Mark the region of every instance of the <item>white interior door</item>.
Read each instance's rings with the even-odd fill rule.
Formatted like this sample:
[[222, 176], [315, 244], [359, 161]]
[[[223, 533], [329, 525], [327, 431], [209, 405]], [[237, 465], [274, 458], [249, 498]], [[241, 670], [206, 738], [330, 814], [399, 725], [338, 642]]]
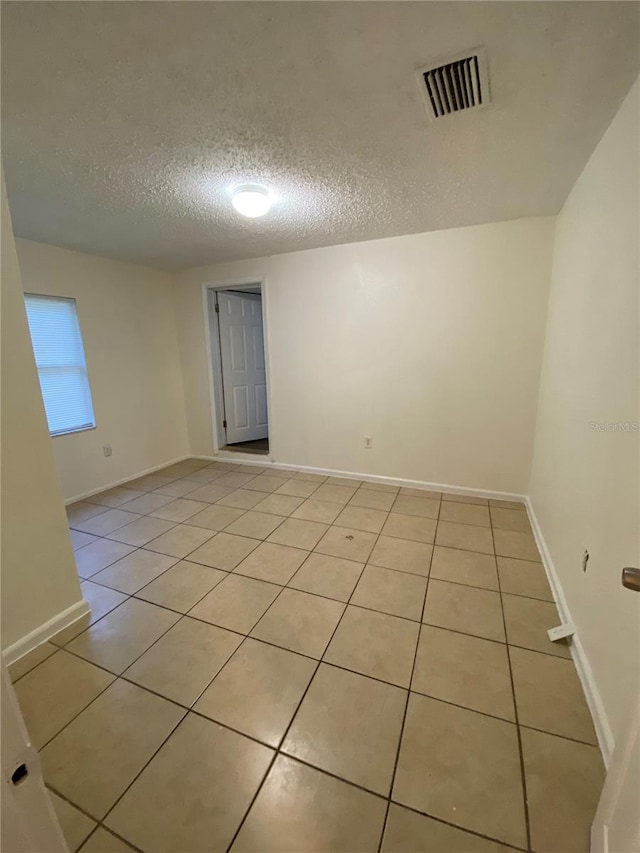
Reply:
[[6, 668], [2, 661], [1, 708], [1, 736], [2, 744], [1, 765], [2, 769], [0, 850], [6, 853], [69, 853], [44, 783], [38, 753], [30, 742]]
[[268, 437], [267, 401], [261, 294], [224, 291], [218, 291], [218, 312], [226, 426], [227, 444], [256, 440]]
[[591, 853], [640, 853], [640, 701], [634, 709], [625, 737], [620, 738], [616, 744], [592, 827], [591, 836]]

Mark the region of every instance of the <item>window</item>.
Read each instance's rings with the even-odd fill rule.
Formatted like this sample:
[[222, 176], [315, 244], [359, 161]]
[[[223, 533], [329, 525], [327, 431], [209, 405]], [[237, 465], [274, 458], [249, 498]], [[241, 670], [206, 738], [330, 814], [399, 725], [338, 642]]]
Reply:
[[25, 301], [32, 342], [50, 434], [54, 436], [89, 429], [96, 426], [75, 299], [25, 294]]

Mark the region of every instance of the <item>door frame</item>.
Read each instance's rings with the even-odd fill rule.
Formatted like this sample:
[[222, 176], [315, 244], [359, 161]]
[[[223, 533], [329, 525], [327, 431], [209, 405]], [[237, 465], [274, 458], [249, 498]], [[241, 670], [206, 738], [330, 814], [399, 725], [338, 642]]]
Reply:
[[[226, 445], [226, 434], [223, 424], [223, 384], [218, 324], [211, 321], [209, 292], [231, 290], [243, 287], [259, 287], [262, 301], [262, 314], [265, 367], [269, 452], [267, 456], [253, 457], [247, 453], [246, 458], [252, 458], [256, 461], [263, 460], [273, 461], [273, 427], [271, 413], [270, 368], [268, 326], [268, 315], [269, 309], [267, 281], [265, 275], [260, 275], [228, 280], [203, 282], [202, 290], [203, 319], [207, 368], [212, 447], [213, 455], [218, 456]], [[229, 451], [229, 457], [238, 457], [243, 458], [241, 452]]]

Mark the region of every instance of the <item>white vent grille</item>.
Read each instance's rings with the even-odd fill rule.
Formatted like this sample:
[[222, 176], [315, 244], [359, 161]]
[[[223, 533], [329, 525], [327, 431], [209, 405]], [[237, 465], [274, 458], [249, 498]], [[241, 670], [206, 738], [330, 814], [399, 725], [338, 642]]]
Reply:
[[483, 106], [489, 102], [489, 91], [486, 59], [486, 55], [483, 49], [478, 49], [457, 57], [420, 70], [420, 75], [426, 99], [427, 108], [431, 118], [436, 119], [459, 112]]

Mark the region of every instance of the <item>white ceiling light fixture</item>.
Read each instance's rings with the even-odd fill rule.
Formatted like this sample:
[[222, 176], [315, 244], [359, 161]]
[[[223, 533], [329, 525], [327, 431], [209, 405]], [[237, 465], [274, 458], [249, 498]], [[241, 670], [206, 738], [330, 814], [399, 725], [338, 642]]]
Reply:
[[235, 210], [245, 217], [256, 218], [263, 216], [269, 211], [272, 202], [268, 190], [260, 185], [247, 184], [236, 187], [233, 193], [232, 199], [232, 203]]

